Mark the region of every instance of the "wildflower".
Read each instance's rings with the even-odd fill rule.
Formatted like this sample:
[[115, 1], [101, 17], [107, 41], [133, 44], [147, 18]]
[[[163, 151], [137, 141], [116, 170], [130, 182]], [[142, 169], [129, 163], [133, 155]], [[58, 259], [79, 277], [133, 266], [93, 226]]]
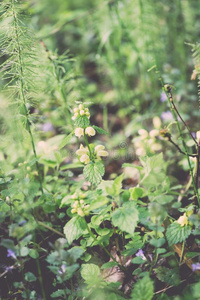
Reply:
[[75, 136], [77, 136], [79, 138], [84, 135], [84, 131], [83, 128], [79, 128], [79, 127], [75, 129]]
[[139, 129], [138, 132], [142, 139], [144, 139], [148, 137], [148, 132], [144, 129]]
[[89, 136], [93, 136], [97, 133], [96, 132], [93, 127], [87, 127], [85, 130], [85, 134], [87, 134]]
[[80, 206], [77, 210], [77, 214], [82, 217], [86, 216], [85, 215], [81, 207]]
[[187, 218], [186, 213], [184, 213], [184, 215], [179, 217], [179, 218], [176, 222], [180, 224], [181, 226], [182, 228], [183, 226], [188, 224], [188, 216]]
[[62, 264], [61, 267], [60, 271], [59, 269], [58, 272], [60, 274], [64, 274], [66, 271], [66, 265]]
[[12, 257], [13, 259], [17, 259], [16, 255], [14, 251], [10, 249], [8, 249], [7, 252], [7, 257]]
[[169, 111], [165, 111], [167, 112], [163, 112], [161, 115], [161, 119], [164, 121], [169, 121], [173, 120], [173, 116], [171, 112]]
[[103, 157], [108, 156], [108, 152], [104, 150], [106, 148], [102, 145], [99, 145], [95, 147], [95, 153], [97, 157], [103, 156], [105, 156]]
[[85, 111], [84, 110], [80, 110], [80, 114], [82, 117], [85, 113]]
[[80, 161], [83, 163], [88, 164], [90, 161], [90, 159], [88, 155], [87, 154], [83, 154], [80, 158]]
[[200, 141], [200, 131], [197, 131], [196, 133], [196, 137], [199, 143]]
[[159, 129], [161, 126], [161, 121], [159, 117], [157, 116], [153, 118], [153, 124], [156, 129]]
[[167, 96], [166, 96], [165, 92], [162, 92], [160, 98], [160, 102], [162, 102], [162, 103], [166, 101], [167, 100]]
[[136, 254], [137, 257], [140, 257], [144, 260], [146, 260], [146, 258], [142, 249], [139, 249], [137, 253]]
[[192, 270], [193, 272], [197, 270], [200, 270], [200, 263], [198, 263], [190, 265], [192, 266]]
[[85, 148], [81, 143], [80, 147], [76, 152], [76, 154], [80, 156], [81, 155], [87, 154], [89, 152], [87, 148]]
[[158, 129], [154, 129], [150, 131], [149, 134], [151, 138], [153, 138], [159, 135], [159, 130]]

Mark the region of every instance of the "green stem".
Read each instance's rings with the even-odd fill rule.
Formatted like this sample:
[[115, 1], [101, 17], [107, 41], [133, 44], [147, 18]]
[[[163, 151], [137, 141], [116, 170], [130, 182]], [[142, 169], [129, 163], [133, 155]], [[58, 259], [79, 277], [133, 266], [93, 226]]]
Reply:
[[36, 160], [36, 166], [38, 173], [38, 177], [40, 185], [41, 192], [43, 193], [43, 190], [42, 181], [39, 168], [38, 159], [35, 146], [33, 135], [31, 130], [29, 118], [29, 114], [28, 110], [26, 106], [26, 98], [25, 93], [24, 82], [23, 78], [24, 78], [23, 64], [22, 59], [20, 41], [19, 43], [18, 25], [17, 18], [14, 6], [14, 0], [12, 0], [12, 10], [13, 14], [14, 26], [16, 37], [17, 49], [19, 66], [20, 76], [20, 88], [23, 105], [23, 111], [24, 115], [26, 118], [26, 127], [29, 133], [31, 141], [33, 153]]
[[92, 154], [88, 141], [87, 136], [85, 134], [85, 129], [84, 132], [84, 140], [89, 151], [90, 155], [90, 159], [92, 159]]
[[106, 248], [101, 242], [100, 244], [98, 240], [89, 227], [85, 219], [84, 217], [84, 219], [86, 226], [88, 232], [91, 237], [101, 246], [109, 257], [113, 259], [113, 260], [123, 272], [128, 273], [125, 267], [117, 262], [117, 261], [113, 256]]
[[[46, 296], [44, 287], [43, 283], [42, 274], [39, 261], [39, 260], [38, 256], [36, 259], [36, 263], [38, 275], [38, 277], [40, 284], [41, 289], [43, 298], [43, 300], [46, 300]], [[36, 238], [34, 234], [34, 243], [36, 242]]]

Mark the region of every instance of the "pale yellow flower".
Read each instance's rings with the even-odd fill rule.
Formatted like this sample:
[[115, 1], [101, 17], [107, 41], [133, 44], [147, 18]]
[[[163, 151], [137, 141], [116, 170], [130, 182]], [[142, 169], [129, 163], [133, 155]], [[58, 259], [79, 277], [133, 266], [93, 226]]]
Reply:
[[84, 131], [83, 128], [76, 128], [75, 131], [75, 136], [77, 136], [79, 138], [84, 135]]
[[102, 145], [99, 145], [95, 147], [95, 152], [97, 156], [97, 157], [104, 156], [102, 157], [108, 156], [108, 152], [104, 150], [106, 148]]
[[72, 215], [73, 214], [76, 213], [77, 209], [75, 209], [75, 208], [71, 210]]
[[153, 124], [156, 129], [159, 129], [161, 126], [162, 125], [161, 120], [158, 116], [157, 116], [153, 118]]
[[97, 133], [96, 132], [93, 127], [88, 127], [85, 129], [85, 133], [89, 136], [93, 136]]
[[84, 107], [83, 104], [79, 104], [79, 110], [83, 110]]
[[182, 217], [181, 215], [179, 218], [176, 222], [180, 224], [182, 228], [184, 225], [188, 225], [188, 216], [187, 218], [186, 213], [184, 213]]
[[80, 147], [76, 152], [77, 155], [79, 156], [85, 154], [87, 154], [89, 152], [87, 148], [85, 148], [81, 143]]
[[90, 161], [90, 159], [88, 155], [87, 154], [83, 154], [80, 158], [80, 161], [83, 163], [88, 164]]
[[149, 134], [151, 138], [153, 138], [159, 135], [159, 130], [158, 129], [154, 129], [150, 131]]
[[84, 212], [83, 212], [82, 208], [78, 208], [77, 210], [77, 214], [81, 216], [81, 217], [85, 216]]
[[200, 140], [200, 131], [197, 131], [196, 133], [196, 137], [199, 142]]
[[100, 150], [104, 150], [105, 148], [105, 146], [101, 145], [99, 145], [95, 147], [95, 152], [99, 151]]
[[148, 137], [148, 132], [144, 129], [139, 129], [138, 132], [142, 139], [144, 139]]

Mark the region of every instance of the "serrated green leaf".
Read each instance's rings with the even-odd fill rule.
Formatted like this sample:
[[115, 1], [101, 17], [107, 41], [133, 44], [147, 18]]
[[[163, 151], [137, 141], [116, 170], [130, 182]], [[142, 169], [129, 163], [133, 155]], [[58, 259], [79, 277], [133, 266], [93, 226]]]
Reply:
[[191, 229], [190, 226], [181, 226], [179, 223], [175, 222], [168, 226], [166, 233], [166, 235], [169, 245], [170, 246], [174, 244], [176, 244], [186, 240], [190, 234], [191, 233]]
[[93, 264], [83, 264], [81, 268], [81, 275], [82, 277], [85, 281], [87, 285], [91, 287], [91, 286], [98, 285], [99, 285], [99, 283], [102, 279], [100, 275], [100, 269], [97, 265]]
[[95, 125], [91, 126], [100, 134], [104, 134], [108, 135], [109, 133], [103, 129], [97, 126], [93, 126]]
[[82, 218], [78, 216], [75, 217], [73, 217], [68, 223], [67, 222], [64, 228], [64, 233], [66, 237], [69, 244], [70, 244], [75, 240], [79, 238], [83, 233], [86, 228], [85, 220]]
[[83, 172], [84, 175], [86, 180], [88, 180], [91, 184], [95, 184], [95, 185], [99, 184], [102, 179], [103, 174], [104, 176], [105, 171], [104, 164], [100, 161], [94, 163], [90, 163], [84, 167]]
[[153, 282], [149, 277], [148, 275], [144, 277], [136, 283], [132, 292], [131, 297], [132, 300], [151, 300], [153, 297], [154, 293], [154, 289]]
[[88, 127], [90, 123], [89, 119], [85, 116], [80, 116], [76, 118], [75, 122], [75, 126], [78, 127], [84, 128]]
[[169, 269], [165, 267], [158, 267], [156, 270], [157, 277], [160, 281], [165, 282], [170, 285], [176, 286], [179, 285], [180, 281], [180, 276], [179, 278], [178, 270], [176, 269]]
[[74, 132], [73, 130], [70, 134], [65, 137], [64, 138], [60, 144], [59, 146], [59, 150], [61, 150], [64, 146], [68, 144], [72, 137], [74, 133]]
[[112, 215], [112, 221], [113, 225], [119, 227], [120, 230], [123, 231], [130, 233], [132, 235], [134, 234], [135, 228], [137, 224], [138, 218], [138, 212], [133, 202], [131, 201], [124, 203], [123, 206], [115, 210]]

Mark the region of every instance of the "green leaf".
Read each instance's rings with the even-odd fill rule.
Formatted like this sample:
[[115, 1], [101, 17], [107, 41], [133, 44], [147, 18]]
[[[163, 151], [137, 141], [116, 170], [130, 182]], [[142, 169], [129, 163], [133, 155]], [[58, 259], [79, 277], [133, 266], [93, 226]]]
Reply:
[[198, 282], [193, 285], [192, 286], [193, 296], [198, 299], [199, 299], [200, 291], [200, 282]]
[[138, 212], [133, 202], [131, 201], [124, 203], [123, 206], [115, 210], [112, 215], [112, 221], [113, 225], [119, 227], [120, 230], [123, 231], [130, 233], [132, 235], [134, 234], [135, 228], [137, 224], [138, 218]]
[[95, 125], [91, 126], [100, 134], [104, 134], [109, 135], [109, 133], [103, 129], [97, 126], [93, 126]]
[[29, 252], [29, 256], [33, 258], [34, 259], [38, 258], [39, 256], [39, 254], [37, 250], [35, 249], [31, 249]]
[[166, 233], [166, 235], [169, 245], [169, 246], [185, 241], [187, 239], [191, 232], [191, 228], [188, 226], [181, 226], [179, 223], [175, 222], [168, 226]]
[[103, 174], [104, 176], [105, 170], [104, 165], [101, 160], [97, 162], [93, 163], [90, 163], [84, 167], [83, 172], [84, 175], [86, 180], [88, 180], [91, 184], [95, 184], [95, 185], [99, 184], [102, 179]]
[[132, 300], [151, 300], [153, 297], [154, 293], [154, 289], [153, 282], [149, 277], [148, 275], [144, 277], [136, 283], [132, 292], [131, 297]]
[[73, 130], [70, 134], [65, 137], [64, 138], [60, 144], [59, 146], [59, 150], [61, 150], [64, 146], [68, 144], [72, 137], [74, 133], [74, 132]]
[[63, 297], [64, 298], [65, 297], [65, 293], [64, 290], [58, 289], [58, 290], [52, 293], [51, 296], [53, 298], [57, 298], [58, 300], [58, 297]]
[[33, 282], [37, 280], [36, 276], [32, 273], [31, 272], [27, 272], [26, 274], [25, 272], [25, 280], [29, 282]]
[[141, 198], [144, 194], [144, 189], [143, 189], [139, 187], [133, 187], [135, 188], [131, 188], [129, 189], [131, 198], [133, 200], [138, 200], [138, 198]]
[[88, 127], [90, 123], [89, 119], [85, 116], [80, 116], [76, 118], [75, 122], [75, 126], [78, 127], [84, 128]]
[[120, 194], [122, 186], [122, 182], [123, 180], [124, 174], [121, 174], [121, 175], [117, 177], [114, 181], [112, 185], [112, 187], [107, 187], [106, 190], [108, 193], [109, 194], [114, 197], [116, 197]]
[[77, 217], [73, 217], [68, 223], [67, 222], [64, 228], [64, 233], [66, 237], [69, 244], [70, 244], [75, 240], [79, 238], [83, 233], [86, 228], [85, 220], [78, 216], [75, 216]]
[[109, 261], [111, 262], [104, 263], [101, 267], [101, 269], [111, 268], [117, 265], [118, 264], [114, 261]]
[[135, 233], [134, 236], [130, 242], [125, 245], [126, 250], [123, 250], [122, 253], [124, 256], [129, 256], [135, 254], [138, 250], [142, 248], [143, 244], [141, 236], [140, 236]]
[[178, 273], [178, 269], [169, 269], [165, 267], [158, 267], [156, 270], [157, 277], [160, 281], [165, 282], [170, 285], [176, 286], [179, 285], [180, 281], [180, 278]]
[[83, 264], [81, 270], [81, 275], [83, 279], [84, 279], [87, 285], [91, 287], [91, 286], [98, 285], [100, 284], [98, 283], [102, 280], [100, 274], [100, 269], [97, 265], [93, 264]]

